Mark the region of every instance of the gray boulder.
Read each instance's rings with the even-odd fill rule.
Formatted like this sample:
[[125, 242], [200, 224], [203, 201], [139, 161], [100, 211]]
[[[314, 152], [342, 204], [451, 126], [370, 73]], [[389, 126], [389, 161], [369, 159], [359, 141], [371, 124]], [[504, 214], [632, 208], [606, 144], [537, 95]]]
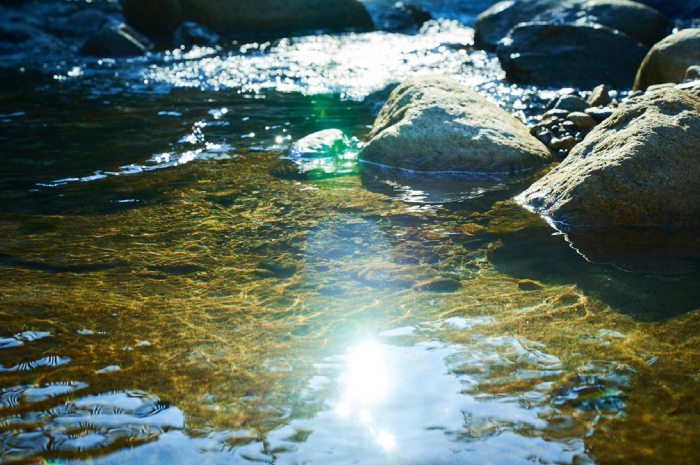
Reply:
[[545, 146], [530, 134], [526, 126], [507, 112], [451, 78], [434, 76], [409, 79], [394, 90], [379, 114], [369, 135], [369, 140], [360, 153], [362, 161], [398, 168], [429, 172], [444, 171], [497, 174], [508, 174], [539, 167], [550, 161], [551, 157]]
[[553, 221], [563, 229], [581, 227], [680, 227], [700, 225], [700, 106], [700, 98], [689, 92], [673, 88], [649, 93], [621, 107], [609, 118], [593, 130], [582, 143], [575, 147], [564, 162], [534, 184], [518, 198], [521, 203]]
[[587, 89], [591, 89], [601, 83], [607, 84], [617, 88], [626, 88], [632, 84], [636, 72], [648, 49], [628, 36], [612, 29], [599, 26], [565, 24], [559, 25], [532, 23], [525, 23], [515, 27], [506, 39], [500, 43], [496, 52], [508, 79], [514, 82], [560, 87], [569, 86]]
[[685, 29], [667, 37], [652, 47], [644, 59], [638, 71], [634, 85], [634, 90], [643, 90], [652, 85], [664, 83], [680, 83], [684, 81], [686, 70], [691, 66], [700, 64], [700, 29]]
[[373, 26], [371, 18], [363, 5], [356, 0], [121, 0], [124, 14], [129, 24], [143, 33], [153, 37], [169, 37], [184, 21], [192, 21], [219, 34], [238, 35], [251, 35], [262, 34], [276, 36], [325, 30], [337, 32], [348, 30], [370, 30]]
[[519, 1], [502, 1], [482, 13], [477, 19], [475, 29], [475, 42], [478, 47], [489, 50], [495, 49], [499, 41], [508, 35], [509, 31], [519, 24], [526, 22], [534, 22], [552, 24], [597, 24], [623, 32], [639, 42], [650, 46], [665, 37], [671, 30], [672, 24], [658, 11], [636, 2], [625, 0], [523, 0]]

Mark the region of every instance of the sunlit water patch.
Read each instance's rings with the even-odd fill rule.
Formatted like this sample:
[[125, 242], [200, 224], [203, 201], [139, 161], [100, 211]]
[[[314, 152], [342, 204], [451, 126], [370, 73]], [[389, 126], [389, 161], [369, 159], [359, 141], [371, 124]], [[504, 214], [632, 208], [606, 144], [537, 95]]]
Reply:
[[238, 88], [244, 91], [259, 91], [263, 89], [310, 94], [339, 94], [356, 99], [360, 99], [404, 78], [417, 73], [430, 73], [459, 75], [471, 84], [478, 84], [501, 75], [497, 61], [485, 53], [471, 49], [473, 30], [456, 22], [434, 21], [428, 23], [414, 36], [380, 32], [334, 36], [330, 35], [285, 39], [272, 43], [255, 43], [242, 45], [239, 50], [228, 54], [199, 57], [177, 51], [171, 53], [163, 66], [157, 66], [147, 71], [144, 80], [179, 87], [193, 87], [207, 89]]

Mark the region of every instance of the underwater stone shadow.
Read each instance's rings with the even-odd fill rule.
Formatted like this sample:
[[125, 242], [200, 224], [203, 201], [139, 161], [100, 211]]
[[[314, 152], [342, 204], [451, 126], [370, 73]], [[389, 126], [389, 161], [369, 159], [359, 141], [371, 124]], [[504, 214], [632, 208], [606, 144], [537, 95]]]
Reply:
[[497, 271], [522, 279], [531, 279], [550, 284], [575, 284], [588, 294], [603, 301], [617, 311], [641, 321], [664, 321], [697, 309], [700, 293], [700, 240], [688, 232], [675, 233], [593, 232], [564, 235], [556, 233], [542, 219], [541, 224], [516, 231], [496, 234], [500, 244], [489, 252], [489, 258]]

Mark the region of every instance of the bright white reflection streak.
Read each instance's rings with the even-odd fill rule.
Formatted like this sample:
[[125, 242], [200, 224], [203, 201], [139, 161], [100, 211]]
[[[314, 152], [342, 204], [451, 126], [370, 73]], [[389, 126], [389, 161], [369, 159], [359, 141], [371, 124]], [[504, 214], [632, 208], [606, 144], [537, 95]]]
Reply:
[[373, 415], [373, 410], [387, 399], [393, 390], [391, 367], [387, 358], [387, 354], [382, 345], [375, 342], [365, 342], [351, 349], [348, 355], [346, 369], [342, 377], [342, 381], [344, 389], [336, 410], [337, 415], [345, 419], [355, 419], [368, 430], [382, 449], [389, 452], [396, 448], [396, 437], [386, 429], [377, 429]]

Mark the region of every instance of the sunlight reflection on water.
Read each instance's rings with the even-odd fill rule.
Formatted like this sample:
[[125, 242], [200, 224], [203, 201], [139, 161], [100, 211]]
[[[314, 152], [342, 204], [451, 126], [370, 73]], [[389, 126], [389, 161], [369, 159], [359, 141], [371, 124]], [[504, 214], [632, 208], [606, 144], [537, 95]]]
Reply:
[[455, 21], [429, 21], [416, 36], [379, 32], [361, 34], [312, 36], [281, 40], [275, 43], [245, 44], [238, 51], [223, 55], [196, 54], [173, 51], [166, 60], [170, 65], [152, 67], [145, 72], [144, 80], [179, 87], [199, 87], [207, 89], [238, 88], [245, 92], [273, 89], [283, 92], [299, 92], [308, 95], [330, 93], [338, 93], [347, 98], [360, 99], [408, 76], [418, 73], [432, 73], [460, 75], [471, 84], [477, 84], [501, 74], [497, 61], [482, 51], [468, 50], [473, 42], [473, 30]]

